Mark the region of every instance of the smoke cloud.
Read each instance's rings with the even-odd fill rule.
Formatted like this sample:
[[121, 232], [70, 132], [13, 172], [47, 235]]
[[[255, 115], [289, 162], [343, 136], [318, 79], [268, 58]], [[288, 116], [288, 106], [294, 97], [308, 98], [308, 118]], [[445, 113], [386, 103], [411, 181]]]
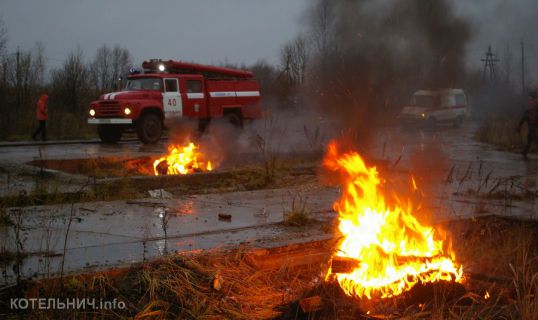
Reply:
[[317, 0], [304, 18], [312, 41], [314, 53], [307, 70], [307, 96], [311, 97], [310, 104], [320, 107], [328, 117], [337, 117], [344, 128], [350, 129], [358, 144], [366, 143], [372, 132], [373, 124], [384, 123], [393, 118], [415, 90], [425, 88], [460, 87], [465, 78], [465, 49], [472, 36], [470, 24], [456, 13], [450, 1], [396, 0], [373, 1]]

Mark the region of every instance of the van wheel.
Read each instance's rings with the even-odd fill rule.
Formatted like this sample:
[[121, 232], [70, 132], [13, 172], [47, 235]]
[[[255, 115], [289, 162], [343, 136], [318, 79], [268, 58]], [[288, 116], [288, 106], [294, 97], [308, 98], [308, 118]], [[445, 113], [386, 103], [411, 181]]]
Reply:
[[142, 117], [138, 122], [136, 128], [137, 134], [139, 139], [143, 142], [147, 144], [153, 144], [157, 142], [161, 138], [163, 130], [163, 124], [160, 117], [154, 113], [145, 113]]
[[108, 125], [98, 125], [97, 128], [98, 134], [102, 142], [107, 143], [116, 143], [120, 140], [122, 136], [123, 130], [121, 127], [119, 127]]
[[425, 126], [427, 129], [431, 129], [435, 128], [437, 121], [434, 117], [429, 117], [426, 121]]
[[453, 123], [453, 127], [457, 128], [461, 127], [462, 123], [463, 125], [464, 117], [462, 116], [458, 116], [454, 119]]

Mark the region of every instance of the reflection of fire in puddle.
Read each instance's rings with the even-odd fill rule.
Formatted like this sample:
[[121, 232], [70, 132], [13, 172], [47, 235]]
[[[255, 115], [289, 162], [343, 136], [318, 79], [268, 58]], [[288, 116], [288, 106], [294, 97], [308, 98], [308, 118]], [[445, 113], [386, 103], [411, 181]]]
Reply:
[[[462, 282], [462, 267], [455, 262], [455, 255], [447, 243], [440, 239], [439, 232], [432, 227], [424, 225], [413, 216], [411, 203], [403, 203], [396, 199], [394, 204], [388, 205], [380, 187], [382, 182], [375, 167], [368, 167], [363, 161], [359, 154], [354, 152], [340, 153], [336, 144], [332, 143], [324, 160], [324, 166], [331, 170], [339, 172], [343, 178], [343, 196], [333, 206], [339, 214], [339, 230], [343, 236], [333, 257], [332, 265], [327, 274], [327, 280], [336, 280], [346, 294], [360, 298], [385, 298], [397, 296], [409, 290], [417, 283], [432, 283], [440, 281], [449, 281]], [[417, 185], [412, 181], [413, 188]]]
[[189, 215], [194, 214], [194, 203], [192, 200], [188, 200], [184, 202], [181, 205], [176, 208], [176, 212], [177, 212], [184, 215]]
[[155, 175], [168, 175], [189, 174], [197, 172], [212, 171], [213, 167], [211, 161], [204, 159], [204, 154], [200, 151], [198, 146], [191, 142], [186, 146], [172, 145], [167, 148], [169, 152], [167, 156], [164, 156], [154, 161], [153, 166]]
[[176, 217], [190, 215], [194, 214], [194, 204], [192, 200], [188, 200], [177, 205], [178, 206], [173, 208], [168, 206], [163, 205], [158, 207], [154, 209], [154, 213], [158, 216], [162, 218], [164, 216], [172, 216]]

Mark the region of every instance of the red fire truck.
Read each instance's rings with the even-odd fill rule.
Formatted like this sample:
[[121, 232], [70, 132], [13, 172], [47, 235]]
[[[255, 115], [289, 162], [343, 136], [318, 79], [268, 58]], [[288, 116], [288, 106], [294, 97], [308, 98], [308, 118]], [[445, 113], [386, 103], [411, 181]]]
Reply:
[[199, 128], [204, 128], [213, 118], [224, 118], [236, 126], [242, 127], [244, 120], [261, 118], [261, 102], [259, 85], [251, 72], [240, 70], [170, 60], [166, 61], [153, 59], [142, 63], [143, 70], [130, 74], [122, 91], [104, 94], [90, 104], [88, 123], [96, 125], [99, 136], [103, 142], [112, 143], [119, 141], [125, 130], [134, 129], [140, 139], [145, 143], [154, 143], [160, 139], [164, 128], [179, 125], [182, 119], [198, 120]]

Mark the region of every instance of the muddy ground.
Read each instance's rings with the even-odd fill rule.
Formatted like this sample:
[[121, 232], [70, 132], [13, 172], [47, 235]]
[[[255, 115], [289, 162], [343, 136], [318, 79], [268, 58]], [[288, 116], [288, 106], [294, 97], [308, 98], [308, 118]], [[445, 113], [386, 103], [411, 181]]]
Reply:
[[[315, 242], [330, 242], [339, 236], [335, 233], [336, 214], [331, 205], [340, 195], [339, 186], [323, 178], [320, 168], [321, 149], [315, 150], [306, 142], [267, 155], [254, 147], [244, 149], [230, 161], [222, 161], [214, 172], [182, 176], [153, 177], [148, 167], [152, 160], [166, 152], [166, 142], [150, 147], [127, 141], [116, 146], [95, 144], [10, 146], [0, 147], [0, 189], [2, 197], [1, 246], [4, 293], [18, 288], [19, 294], [52, 297], [60, 293], [84, 292], [84, 296], [101, 297], [122, 296], [130, 307], [117, 312], [125, 316], [166, 314], [188, 318], [203, 316], [217, 318], [264, 318], [290, 315], [294, 301], [322, 283], [321, 276], [327, 259], [315, 254], [310, 263], [289, 268], [283, 263], [268, 273], [246, 257], [251, 250], [278, 250], [292, 244], [300, 246]], [[367, 162], [376, 165], [394, 191], [403, 192], [413, 176], [421, 192], [409, 194], [422, 207], [417, 213], [423, 220], [452, 230], [455, 250], [460, 255], [464, 270], [475, 278], [485, 277], [485, 283], [468, 287], [467, 292], [482, 298], [485, 289], [501, 298], [491, 311], [502, 305], [501, 311], [516, 315], [524, 311], [516, 305], [519, 286], [509, 284], [522, 280], [528, 270], [514, 267], [521, 265], [520, 242], [506, 241], [520, 235], [534, 229], [538, 157], [531, 155], [529, 161], [523, 161], [519, 154], [495, 149], [474, 139], [478, 127], [469, 123], [461, 128], [438, 128], [432, 131], [408, 130], [392, 127], [381, 129], [367, 153]], [[241, 266], [223, 279], [229, 290], [213, 292], [210, 284], [219, 268], [212, 264], [216, 261], [225, 261], [224, 266]], [[260, 296], [249, 302], [244, 296], [252, 293], [241, 279], [252, 279], [260, 288]], [[447, 310], [458, 314], [484, 309], [461, 307], [455, 302]], [[390, 308], [383, 302], [378, 313], [405, 314], [406, 310]], [[535, 251], [527, 252], [525, 259], [536, 262]], [[417, 312], [433, 312], [432, 305], [427, 306]], [[181, 272], [189, 281], [172, 278]], [[97, 313], [82, 313], [76, 315], [91, 318]], [[479, 306], [489, 305], [492, 300], [480, 301]], [[54, 318], [62, 313], [46, 314], [41, 315]], [[330, 253], [331, 246], [317, 252]], [[536, 282], [521, 284], [531, 288]], [[179, 289], [184, 285], [190, 286], [188, 290]], [[174, 306], [175, 298], [182, 302]]]
[[[424, 286], [419, 285], [403, 295], [392, 299], [375, 300], [362, 300], [345, 296], [336, 284], [324, 282], [324, 277], [335, 240], [329, 240], [262, 250], [243, 245], [227, 249], [215, 249], [202, 252], [171, 255], [149, 262], [109, 271], [39, 281], [25, 282], [22, 287], [14, 287], [3, 291], [0, 313], [16, 315], [6, 303], [12, 296], [23, 296], [35, 299], [66, 299], [71, 298], [103, 300], [121, 300], [125, 307], [120, 309], [104, 310], [19, 310], [19, 314], [30, 317], [93, 319], [97, 317], [113, 318], [120, 317], [148, 318], [215, 319], [385, 319], [451, 318], [456, 319], [532, 319], [538, 311], [535, 296], [538, 249], [534, 245], [538, 239], [538, 223], [494, 216], [485, 216], [479, 218], [454, 221], [442, 225], [455, 235], [456, 256], [466, 269], [464, 282], [460, 285], [445, 283]], [[305, 312], [299, 301], [319, 296], [321, 306], [312, 312]]]

